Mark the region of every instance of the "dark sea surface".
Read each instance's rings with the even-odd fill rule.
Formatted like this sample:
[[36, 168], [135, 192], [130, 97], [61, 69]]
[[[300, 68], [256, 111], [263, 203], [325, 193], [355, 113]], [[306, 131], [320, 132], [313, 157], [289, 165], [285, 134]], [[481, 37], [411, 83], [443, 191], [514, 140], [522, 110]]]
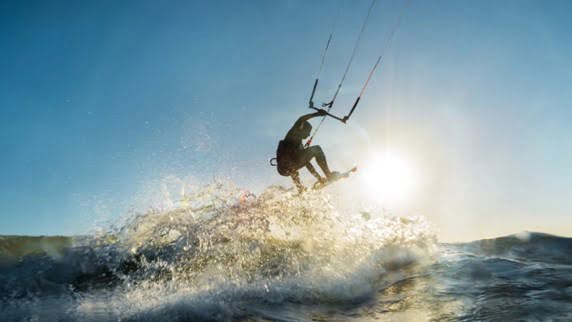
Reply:
[[132, 216], [105, 233], [87, 236], [55, 237], [0, 236], [0, 321], [355, 321], [572, 321], [572, 239], [540, 233], [525, 233], [467, 243], [445, 244], [437, 242], [430, 226], [421, 218], [392, 217], [368, 212], [340, 212], [335, 210], [327, 196], [318, 192], [297, 198], [278, 188], [272, 188], [257, 197], [246, 195], [238, 189], [218, 187], [204, 189], [169, 211], [152, 211]]

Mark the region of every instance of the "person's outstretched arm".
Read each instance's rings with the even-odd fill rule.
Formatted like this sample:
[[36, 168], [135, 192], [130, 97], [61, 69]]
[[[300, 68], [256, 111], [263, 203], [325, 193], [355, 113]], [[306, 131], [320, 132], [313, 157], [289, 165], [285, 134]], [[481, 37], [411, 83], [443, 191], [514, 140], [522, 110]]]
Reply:
[[317, 112], [308, 114], [302, 116], [295, 122], [295, 126], [300, 124], [312, 118], [320, 116], [324, 116], [328, 113], [325, 110], [321, 109]]

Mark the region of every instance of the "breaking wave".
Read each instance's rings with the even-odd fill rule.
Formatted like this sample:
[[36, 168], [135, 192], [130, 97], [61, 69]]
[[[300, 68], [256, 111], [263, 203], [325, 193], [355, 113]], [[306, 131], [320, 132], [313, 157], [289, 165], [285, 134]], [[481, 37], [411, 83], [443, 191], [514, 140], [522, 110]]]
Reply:
[[432, 229], [422, 218], [387, 217], [381, 214], [360, 212], [348, 213], [336, 210], [328, 196], [322, 193], [309, 193], [300, 197], [280, 187], [270, 187], [258, 197], [230, 184], [212, 184], [186, 196], [176, 207], [167, 211], [154, 209], [130, 217], [105, 233], [71, 238], [4, 237], [0, 242], [0, 314], [8, 319], [87, 320], [215, 320], [244, 319], [257, 316], [289, 320], [282, 314], [277, 318], [267, 308], [300, 304], [327, 306], [370, 301], [385, 284], [404, 278], [403, 270], [418, 265], [431, 257], [437, 245]]

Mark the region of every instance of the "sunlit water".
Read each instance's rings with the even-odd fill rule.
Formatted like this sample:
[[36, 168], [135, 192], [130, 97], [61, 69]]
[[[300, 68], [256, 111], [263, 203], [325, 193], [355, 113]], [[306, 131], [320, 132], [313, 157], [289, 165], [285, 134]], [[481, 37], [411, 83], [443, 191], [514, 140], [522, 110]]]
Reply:
[[438, 244], [430, 226], [421, 218], [388, 217], [374, 212], [339, 212], [325, 193], [310, 193], [298, 198], [279, 187], [272, 187], [258, 197], [227, 184], [202, 188], [168, 211], [151, 211], [131, 217], [103, 234], [71, 238], [0, 237], [0, 316], [2, 321], [118, 321], [199, 321], [206, 320], [353, 321], [493, 320], [497, 321], [536, 320], [572, 320], [572, 240], [538, 233], [524, 234], [462, 244]]

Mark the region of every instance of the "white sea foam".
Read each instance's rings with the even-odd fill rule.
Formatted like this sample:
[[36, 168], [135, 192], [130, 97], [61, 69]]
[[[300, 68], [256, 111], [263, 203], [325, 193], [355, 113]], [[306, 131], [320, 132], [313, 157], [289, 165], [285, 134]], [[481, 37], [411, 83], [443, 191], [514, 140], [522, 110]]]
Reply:
[[[403, 218], [387, 217], [375, 213], [365, 216], [357, 210], [353, 213], [341, 213], [334, 208], [327, 195], [322, 193], [309, 193], [299, 197], [279, 187], [272, 187], [257, 197], [230, 184], [218, 184], [205, 187], [185, 197], [180, 206], [170, 211], [152, 211], [133, 217], [121, 229], [98, 238], [135, 255], [139, 267], [135, 273], [122, 275], [121, 291], [113, 293], [111, 304], [125, 318], [146, 319], [171, 314], [180, 317], [207, 316], [217, 319], [226, 314], [234, 315], [249, 303], [278, 303], [286, 301], [309, 303], [331, 303], [361, 300], [370, 296], [375, 292], [374, 282], [387, 271], [409, 265], [432, 250], [436, 240], [429, 226], [422, 218]], [[92, 306], [89, 301], [79, 307], [79, 315], [88, 314]]]

